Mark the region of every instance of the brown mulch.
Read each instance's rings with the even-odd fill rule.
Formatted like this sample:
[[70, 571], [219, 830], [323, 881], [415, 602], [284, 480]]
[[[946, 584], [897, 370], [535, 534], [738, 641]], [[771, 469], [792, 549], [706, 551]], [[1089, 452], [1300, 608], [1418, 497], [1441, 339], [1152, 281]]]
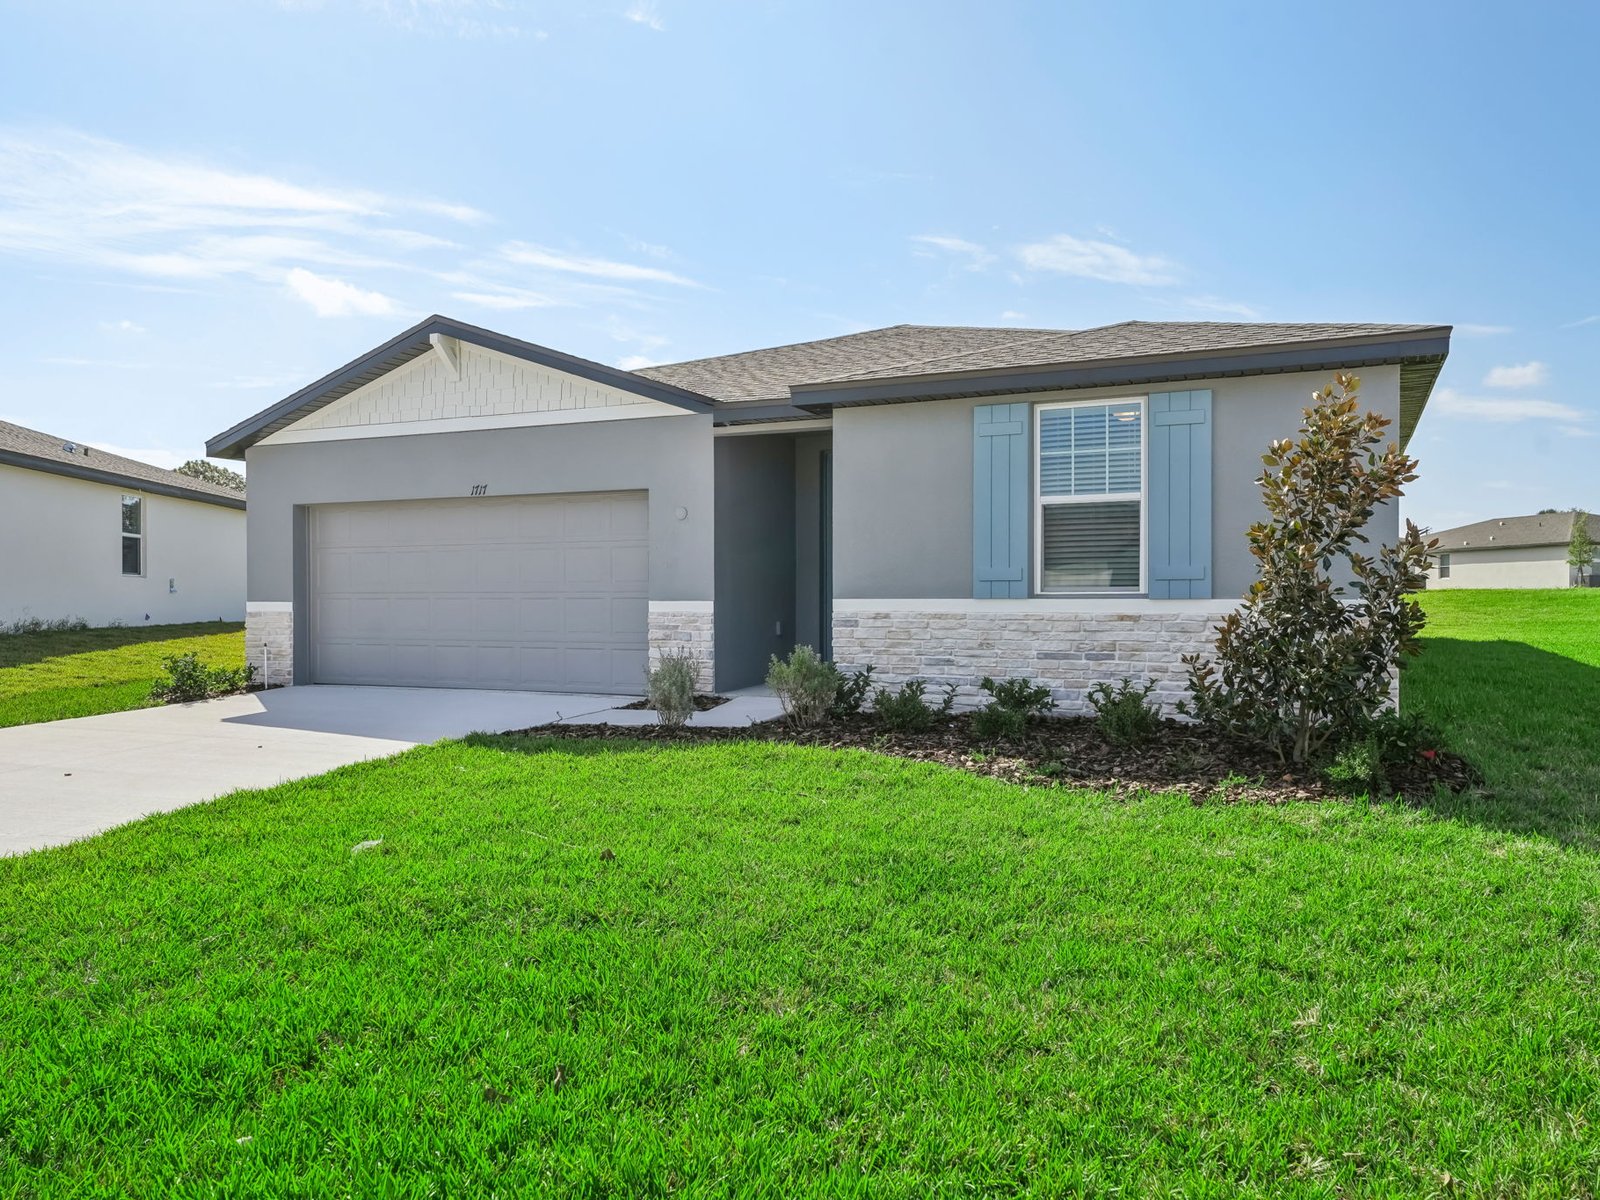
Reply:
[[[696, 711], [707, 711], [728, 702], [728, 697], [711, 694], [695, 694], [694, 699], [694, 706]], [[648, 710], [653, 711], [654, 705], [646, 698], [616, 707], [621, 710]]]
[[[1148, 744], [1129, 748], [1108, 743], [1089, 717], [1053, 717], [1033, 721], [1023, 739], [985, 744], [973, 736], [969, 714], [943, 717], [926, 733], [892, 733], [868, 713], [809, 729], [795, 729], [779, 719], [738, 728], [582, 725], [547, 726], [517, 732], [539, 737], [655, 741], [683, 743], [752, 740], [836, 748], [859, 748], [915, 760], [936, 762], [973, 773], [1031, 785], [1063, 785], [1129, 795], [1150, 792], [1183, 793], [1196, 803], [1245, 801], [1263, 803], [1341, 798], [1346, 795], [1315, 768], [1280, 763], [1275, 756], [1192, 723], [1166, 720], [1158, 737]], [[1442, 749], [1389, 772], [1387, 792], [1411, 801], [1431, 797], [1438, 784], [1458, 793], [1482, 782], [1476, 770], [1462, 758]]]

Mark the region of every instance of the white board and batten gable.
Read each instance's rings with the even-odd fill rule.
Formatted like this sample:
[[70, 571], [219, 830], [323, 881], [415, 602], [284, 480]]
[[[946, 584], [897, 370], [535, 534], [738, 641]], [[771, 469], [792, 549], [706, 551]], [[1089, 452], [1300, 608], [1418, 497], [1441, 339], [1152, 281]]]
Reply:
[[434, 338], [434, 349], [260, 440], [265, 445], [683, 415], [685, 409], [609, 385], [452, 338]]

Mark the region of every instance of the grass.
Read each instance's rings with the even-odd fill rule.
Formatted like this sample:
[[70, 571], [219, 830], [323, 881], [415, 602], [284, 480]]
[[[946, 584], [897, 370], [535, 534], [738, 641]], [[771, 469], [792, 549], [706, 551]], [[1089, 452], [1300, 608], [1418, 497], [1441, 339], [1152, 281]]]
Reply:
[[1439, 800], [1440, 811], [1514, 831], [1540, 833], [1589, 850], [1600, 850], [1600, 589], [1437, 591], [1419, 597], [1429, 617], [1424, 654], [1406, 672], [1402, 688], [1403, 704], [1421, 708], [1457, 749], [1481, 767], [1487, 779], [1487, 794]]
[[244, 659], [243, 624], [216, 622], [146, 627], [122, 627], [0, 635], [0, 727], [148, 707], [151, 686], [163, 675], [162, 660], [193, 651], [210, 666], [241, 667]]
[[1599, 860], [1543, 840], [1385, 805], [1200, 806], [1157, 796], [1131, 803], [995, 781], [863, 752], [752, 744], [670, 747], [476, 738], [152, 818], [83, 843], [0, 862], [0, 1196], [328, 1196], [1577, 1196], [1600, 1188]]

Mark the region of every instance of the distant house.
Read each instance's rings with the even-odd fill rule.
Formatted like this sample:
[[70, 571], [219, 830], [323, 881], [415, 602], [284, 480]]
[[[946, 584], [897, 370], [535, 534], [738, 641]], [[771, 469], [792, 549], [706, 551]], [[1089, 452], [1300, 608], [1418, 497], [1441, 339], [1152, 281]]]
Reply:
[[94, 626], [118, 622], [133, 625], [243, 619], [245, 595], [245, 496], [236, 491], [10, 423], [0, 422], [0, 626], [31, 619], [83, 618]]
[[[1487, 520], [1435, 533], [1440, 543], [1428, 584], [1429, 588], [1563, 588], [1581, 584], [1577, 570], [1567, 563], [1574, 516], [1572, 512], [1555, 512]], [[1600, 517], [1588, 517], [1591, 538], [1600, 544]]]

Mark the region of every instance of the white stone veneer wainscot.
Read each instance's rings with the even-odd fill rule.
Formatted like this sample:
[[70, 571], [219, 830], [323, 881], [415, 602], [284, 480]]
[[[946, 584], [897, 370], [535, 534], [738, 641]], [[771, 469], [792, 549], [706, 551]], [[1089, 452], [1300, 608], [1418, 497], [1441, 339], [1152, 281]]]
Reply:
[[255, 667], [255, 682], [268, 686], [289, 685], [293, 683], [294, 634], [293, 605], [286, 602], [246, 602], [245, 650], [247, 663]]
[[936, 685], [957, 684], [959, 704], [976, 707], [988, 701], [977, 685], [983, 677], [1025, 677], [1050, 687], [1061, 714], [1090, 712], [1085, 693], [1093, 684], [1131, 677], [1136, 684], [1155, 680], [1154, 698], [1170, 716], [1177, 701], [1187, 696], [1182, 654], [1213, 650], [1217, 622], [1236, 606], [1234, 601], [1081, 600], [1040, 599], [988, 601], [892, 600], [836, 600], [832, 625], [834, 661], [846, 672], [872, 665], [875, 681], [895, 686], [915, 676]]
[[664, 652], [675, 650], [689, 650], [698, 659], [700, 666], [698, 688], [703, 692], [712, 692], [714, 685], [714, 607], [712, 601], [650, 601], [648, 615], [649, 666], [653, 669]]

